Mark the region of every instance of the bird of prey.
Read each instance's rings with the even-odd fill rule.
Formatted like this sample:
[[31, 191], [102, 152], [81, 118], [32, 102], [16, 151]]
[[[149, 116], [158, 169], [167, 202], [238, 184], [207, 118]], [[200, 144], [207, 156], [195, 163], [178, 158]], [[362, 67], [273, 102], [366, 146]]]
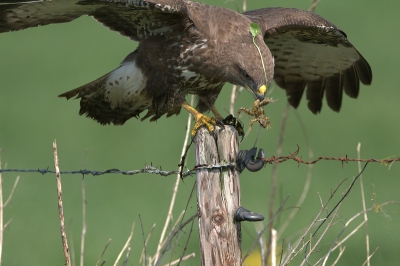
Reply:
[[[117, 68], [94, 81], [58, 96], [69, 99], [73, 97], [80, 98], [80, 115], [85, 115], [103, 124], [123, 125], [130, 117], [139, 117], [143, 111], [147, 111], [140, 119], [150, 118], [152, 122], [164, 115], [169, 116], [180, 113], [182, 106], [194, 116], [196, 123], [195, 128], [205, 124], [212, 132], [217, 121], [203, 114], [210, 109], [217, 120], [223, 120], [214, 104], [223, 86], [227, 82], [244, 87], [254, 95], [255, 99], [263, 100], [267, 89], [273, 81], [286, 92], [289, 103], [296, 109], [305, 90], [309, 109], [314, 113], [321, 112], [324, 93], [328, 106], [335, 111], [340, 111], [343, 92], [354, 99], [359, 95], [360, 82], [368, 86], [373, 80], [370, 65], [349, 41], [344, 31], [314, 13], [291, 8], [266, 8], [240, 13], [228, 9], [185, 0], [58, 0], [18, 1], [8, 0], [9, 4], [0, 4], [0, 32], [14, 31], [48, 24], [69, 22], [84, 15], [91, 16], [110, 29], [139, 42], [137, 49], [128, 55]], [[187, 94], [198, 95], [197, 108], [190, 106], [185, 100]], [[254, 40], [249, 28], [252, 23], [257, 23], [262, 32]]]

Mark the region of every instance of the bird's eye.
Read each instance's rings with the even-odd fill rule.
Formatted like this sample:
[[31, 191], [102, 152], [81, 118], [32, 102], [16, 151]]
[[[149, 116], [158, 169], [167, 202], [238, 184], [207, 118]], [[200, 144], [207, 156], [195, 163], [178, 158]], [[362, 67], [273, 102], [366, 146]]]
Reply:
[[243, 78], [246, 80], [251, 80], [251, 78], [247, 72], [243, 71], [242, 74]]

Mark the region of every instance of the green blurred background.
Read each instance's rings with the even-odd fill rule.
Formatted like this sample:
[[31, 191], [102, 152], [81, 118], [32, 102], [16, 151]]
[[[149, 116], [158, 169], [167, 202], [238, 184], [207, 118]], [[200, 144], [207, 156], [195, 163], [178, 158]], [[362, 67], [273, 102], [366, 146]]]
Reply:
[[[26, 169], [53, 168], [52, 141], [57, 140], [61, 170], [91, 169], [100, 171], [112, 168], [127, 170], [140, 169], [151, 163], [166, 170], [177, 170], [185, 132], [187, 113], [152, 123], [131, 119], [122, 127], [102, 126], [87, 118], [78, 116], [79, 101], [68, 101], [56, 97], [61, 93], [87, 83], [115, 68], [138, 44], [107, 29], [90, 17], [83, 17], [71, 23], [42, 27], [0, 35], [0, 142], [2, 167]], [[298, 111], [290, 111], [286, 128], [282, 152], [287, 155], [296, 149], [296, 144], [301, 145], [300, 155], [307, 159], [307, 137], [315, 156], [357, 156], [356, 143], [361, 142], [361, 157], [378, 159], [399, 155], [400, 70], [400, 36], [397, 29], [400, 24], [400, 1], [322, 0], [316, 9], [317, 13], [345, 30], [350, 40], [370, 63], [373, 71], [373, 86], [362, 86], [358, 101], [344, 97], [343, 107], [339, 114], [333, 112], [325, 105], [321, 114], [316, 116], [309, 113], [304, 98]], [[147, 254], [153, 255], [166, 217], [176, 177], [140, 174], [133, 176], [113, 175], [85, 176], [87, 204], [87, 231], [85, 249], [85, 265], [94, 265], [108, 239], [112, 241], [104, 257], [109, 261], [105, 265], [111, 265], [128, 237], [133, 221], [136, 221], [130, 263], [136, 266], [143, 244], [138, 214], [142, 218], [144, 234], [148, 234], [153, 224], [157, 224], [147, 248]], [[55, 176], [51, 174], [20, 173], [21, 179], [11, 201], [4, 211], [4, 222], [12, 220], [4, 233], [3, 265], [64, 265], [59, 225]], [[340, 195], [358, 172], [356, 162], [342, 165], [338, 162], [323, 161], [314, 165], [312, 183], [305, 202], [283, 236], [290, 242], [292, 235], [308, 226], [320, 209], [319, 194], [325, 202], [341, 180], [349, 178], [339, 190]], [[369, 212], [369, 230], [372, 251], [379, 247], [372, 259], [372, 265], [398, 265], [400, 234], [398, 205], [384, 206], [382, 213]], [[369, 165], [363, 177], [367, 207], [371, 207], [374, 192], [377, 204], [388, 200], [400, 200], [400, 172], [398, 163], [389, 167], [375, 163]], [[62, 175], [67, 234], [78, 259], [82, 218], [81, 175]], [[242, 206], [267, 215], [268, 211], [272, 167], [268, 166], [258, 173], [243, 172], [241, 176]], [[307, 175], [307, 166], [288, 161], [278, 167], [278, 200], [291, 194], [286, 207], [294, 207], [300, 195]], [[261, 131], [257, 146], [264, 148], [268, 156], [275, 155], [282, 115], [286, 102], [283, 90], [276, 88], [271, 96], [279, 101], [265, 110], [272, 120], [272, 129]], [[359, 181], [344, 202], [334, 225], [324, 242], [328, 247], [342, 229], [345, 222], [362, 209]], [[361, 265], [365, 260], [365, 227], [348, 240], [340, 265]], [[309, 9], [311, 0], [270, 0], [266, 1], [248, 1], [248, 10], [264, 7], [279, 6]], [[185, 208], [194, 182], [194, 176], [181, 182], [174, 212], [174, 219]], [[188, 261], [182, 265], [199, 265], [198, 235], [196, 228], [191, 236], [187, 253], [195, 252], [197, 257]], [[228, 114], [231, 85], [227, 84], [218, 99], [217, 106], [223, 115]], [[252, 223], [243, 224], [243, 251], [247, 250], [256, 234]], [[7, 197], [18, 174], [6, 172], [3, 176], [3, 198]], [[243, 91], [234, 108], [251, 106], [253, 99], [249, 93]], [[174, 260], [181, 254], [190, 230], [186, 228], [173, 253]], [[240, 146], [243, 150], [251, 148], [257, 135], [257, 125]], [[206, 1], [204, 2], [236, 9], [235, 2]], [[189, 204], [187, 218], [196, 212], [196, 203], [193, 197]], [[189, 151], [188, 167], [194, 167], [193, 149]], [[298, 112], [307, 130], [306, 136], [294, 112]], [[309, 261], [314, 262], [325, 253], [321, 252], [313, 255]], [[250, 118], [244, 115], [241, 120], [247, 128]], [[280, 219], [282, 224], [290, 210], [286, 210]]]

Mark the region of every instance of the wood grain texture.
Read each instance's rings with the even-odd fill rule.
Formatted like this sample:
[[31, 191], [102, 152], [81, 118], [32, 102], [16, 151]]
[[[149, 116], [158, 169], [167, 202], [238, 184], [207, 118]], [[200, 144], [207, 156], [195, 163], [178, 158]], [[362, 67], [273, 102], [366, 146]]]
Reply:
[[[228, 169], [202, 169], [197, 171], [197, 197], [199, 220], [198, 218], [201, 257], [202, 265], [241, 265], [241, 230], [240, 223], [234, 220], [234, 213], [240, 204], [240, 187], [239, 172], [235, 169], [230, 168]], [[235, 162], [238, 151], [238, 139], [237, 132], [230, 126], [225, 126], [225, 129], [217, 132], [217, 140], [204, 127], [199, 129], [195, 138], [196, 148], [196, 165], [212, 165], [224, 163]]]

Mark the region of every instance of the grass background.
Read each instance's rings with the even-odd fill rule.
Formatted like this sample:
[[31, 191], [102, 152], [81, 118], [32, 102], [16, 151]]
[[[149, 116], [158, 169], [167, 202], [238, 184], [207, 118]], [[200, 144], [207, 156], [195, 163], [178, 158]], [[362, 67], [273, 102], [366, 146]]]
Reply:
[[[43, 27], [0, 35], [0, 140], [2, 167], [24, 169], [53, 168], [52, 141], [57, 139], [61, 170], [89, 169], [100, 170], [115, 168], [126, 170], [140, 169], [150, 162], [167, 170], [177, 170], [188, 115], [183, 110], [181, 115], [151, 123], [131, 119], [122, 127], [102, 126], [89, 119], [78, 116], [79, 102], [59, 99], [57, 95], [91, 81], [116, 67], [128, 53], [135, 49], [137, 44], [109, 30], [89, 17], [82, 17], [70, 23]], [[370, 63], [373, 71], [373, 86], [362, 86], [359, 98], [355, 100], [344, 97], [342, 110], [339, 114], [332, 112], [325, 104], [321, 114], [316, 116], [308, 111], [304, 99], [297, 112], [305, 124], [309, 141], [315, 156], [356, 156], [357, 143], [362, 142], [361, 154], [363, 158], [384, 158], [399, 154], [400, 141], [399, 134], [400, 89], [399, 84], [400, 54], [398, 50], [400, 39], [397, 28], [400, 23], [398, 13], [400, 2], [396, 1], [323, 0], [317, 7], [317, 13], [345, 30], [350, 40]], [[133, 176], [113, 175], [85, 176], [88, 230], [86, 240], [85, 265], [92, 265], [96, 262], [107, 240], [113, 238], [105, 256], [111, 265], [129, 235], [132, 222], [137, 221], [132, 244], [132, 264], [136, 264], [143, 245], [138, 216], [142, 217], [144, 233], [148, 233], [153, 223], [157, 225], [146, 251], [153, 255], [167, 213], [175, 176], [165, 177], [144, 174]], [[3, 265], [60, 265], [64, 264], [59, 227], [55, 178], [51, 175], [20, 173], [21, 179], [13, 198], [4, 213], [4, 221], [13, 220], [4, 233]], [[342, 166], [337, 162], [320, 162], [314, 166], [312, 184], [305, 203], [284, 236], [288, 237], [309, 225], [320, 208], [318, 192], [325, 201], [332, 191], [343, 178], [351, 178], [358, 173], [356, 162]], [[397, 265], [400, 236], [398, 204], [384, 207], [384, 212], [368, 214], [372, 250], [380, 247], [372, 259], [372, 265]], [[364, 178], [367, 199], [376, 193], [376, 202], [381, 203], [389, 199], [399, 200], [400, 174], [398, 163], [390, 168], [375, 163], [368, 166]], [[81, 175], [62, 175], [67, 233], [78, 257], [82, 218]], [[271, 165], [256, 174], [245, 172], [241, 175], [242, 205], [255, 211], [267, 214], [269, 201]], [[299, 197], [306, 177], [307, 167], [289, 161], [278, 167], [279, 198], [291, 195], [287, 206], [293, 206]], [[286, 104], [284, 92], [277, 87], [272, 96], [279, 102], [265, 108], [272, 121], [272, 129], [261, 132], [257, 145], [265, 149], [268, 157], [275, 154], [282, 114]], [[298, 120], [291, 110], [288, 120], [282, 154], [293, 152], [298, 144], [302, 147], [301, 156], [307, 158], [306, 141]], [[327, 244], [341, 231], [344, 222], [362, 209], [358, 182], [342, 207]], [[361, 265], [365, 259], [365, 233], [362, 229], [346, 243], [347, 249], [342, 259], [342, 265]], [[295, 7], [308, 10], [312, 1], [270, 0], [266, 1], [249, 1], [247, 10], [271, 6]], [[181, 184], [174, 213], [175, 217], [185, 208], [195, 178], [189, 178]], [[217, 102], [217, 106], [223, 115], [228, 114], [230, 85], [226, 85]], [[192, 235], [187, 252], [196, 252], [197, 257], [182, 264], [187, 265], [199, 265], [197, 229]], [[243, 224], [243, 250], [247, 249], [255, 235], [253, 224]], [[6, 198], [17, 174], [7, 173], [3, 175], [3, 190]], [[250, 107], [254, 98], [248, 93], [243, 91], [235, 107]], [[252, 147], [258, 131], [254, 129], [241, 145], [242, 150]], [[175, 251], [175, 258], [180, 254], [185, 242], [185, 233]], [[234, 3], [204, 1], [236, 9]], [[187, 217], [197, 210], [192, 198]], [[188, 167], [194, 166], [193, 149], [188, 160]], [[243, 116], [242, 120], [247, 127], [250, 118]], [[316, 253], [314, 259], [323, 255]], [[373, 204], [368, 200], [367, 207]], [[280, 221], [285, 219], [286, 211]]]

